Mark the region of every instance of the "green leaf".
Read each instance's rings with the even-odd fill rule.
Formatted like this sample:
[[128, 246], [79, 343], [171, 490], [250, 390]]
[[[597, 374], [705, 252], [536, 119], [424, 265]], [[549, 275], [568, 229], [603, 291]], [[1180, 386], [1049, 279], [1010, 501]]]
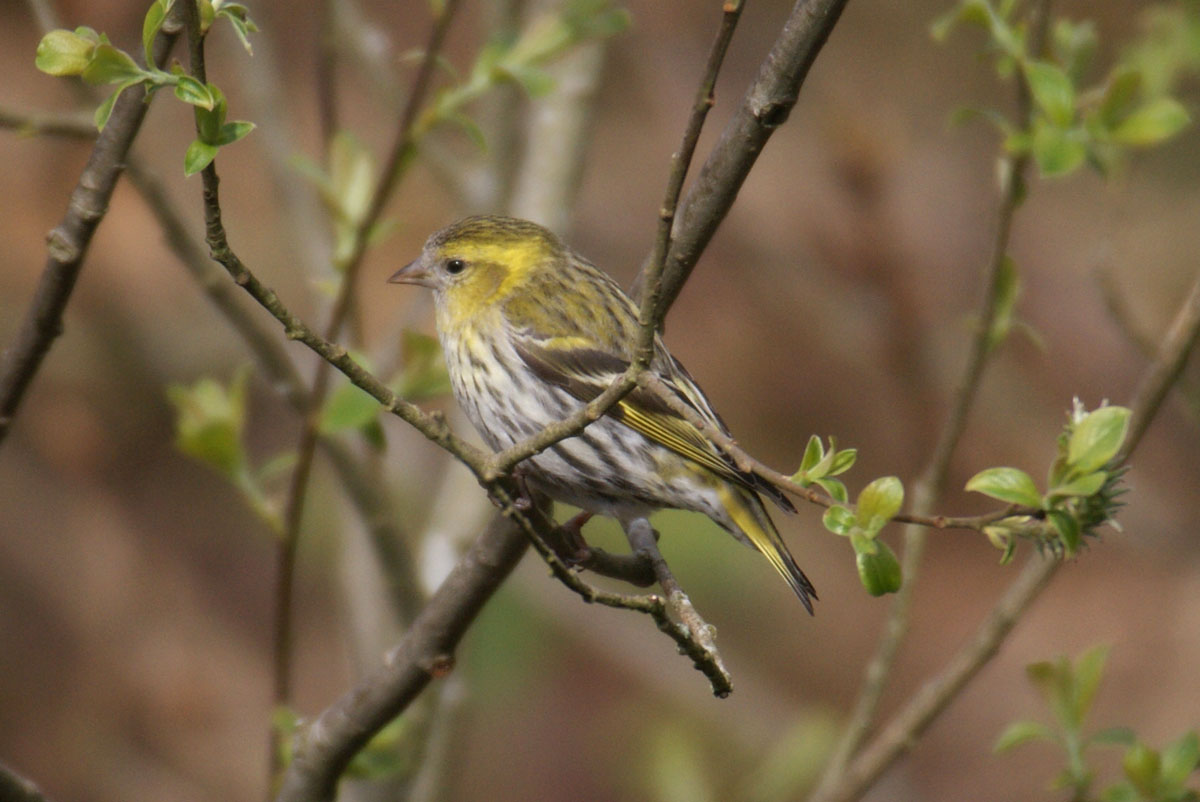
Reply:
[[1053, 509], [1047, 511], [1047, 517], [1060, 537], [1063, 548], [1068, 556], [1073, 555], [1078, 549], [1080, 544], [1081, 528], [1078, 520], [1071, 514], [1063, 510]]
[[1042, 499], [1031, 477], [1022, 470], [1009, 467], [995, 467], [979, 472], [966, 483], [965, 489], [970, 492], [977, 492], [1002, 501], [1034, 508], [1041, 508]]
[[857, 449], [853, 448], [849, 448], [841, 451], [837, 451], [827, 475], [832, 476], [836, 476], [846, 472], [855, 464], [857, 457]]
[[1098, 119], [1106, 129], [1115, 127], [1122, 119], [1126, 118], [1132, 109], [1142, 84], [1142, 73], [1138, 70], [1127, 66], [1114, 69], [1107, 81], [1102, 99], [1096, 113]]
[[99, 106], [93, 116], [93, 119], [98, 131], [102, 131], [111, 115], [116, 102], [122, 92], [126, 89], [141, 82], [134, 80], [121, 85], [108, 96]]
[[51, 31], [43, 36], [36, 48], [35, 65], [40, 71], [55, 76], [70, 76], [81, 75], [89, 63], [97, 44], [96, 40], [75, 32], [60, 29]]
[[247, 8], [239, 3], [221, 4], [220, 10], [216, 14], [216, 18], [224, 18], [230, 23], [243, 47], [248, 55], [253, 55], [252, 48], [248, 38], [249, 33], [258, 33], [259, 29], [254, 21], [249, 18]]
[[108, 44], [101, 43], [95, 47], [88, 65], [82, 72], [83, 79], [92, 84], [118, 83], [148, 77], [147, 73], [138, 66], [128, 54]]
[[380, 408], [378, 401], [355, 385], [345, 382], [337, 388], [323, 407], [319, 422], [319, 430], [327, 434], [333, 434], [349, 429], [358, 429], [363, 428], [376, 417]]
[[888, 476], [873, 480], [860, 493], [857, 500], [856, 520], [859, 526], [872, 535], [877, 532], [898, 513], [903, 503], [904, 493], [902, 482], [896, 476]]
[[504, 75], [519, 85], [530, 97], [535, 98], [543, 97], [551, 92], [555, 86], [555, 82], [552, 76], [543, 70], [536, 67], [522, 64], [502, 65]]
[[848, 493], [846, 487], [840, 480], [832, 478], [821, 478], [814, 482], [821, 487], [837, 502], [844, 504], [848, 502]]
[[164, 22], [172, 0], [156, 0], [151, 5], [144, 18], [143, 24], [142, 39], [145, 61], [148, 66], [154, 66], [153, 43]]
[[1097, 493], [1104, 485], [1108, 478], [1108, 474], [1103, 471], [1098, 471], [1075, 478], [1067, 483], [1050, 489], [1049, 496], [1073, 496], [1088, 497]]
[[1075, 99], [1074, 88], [1066, 72], [1056, 65], [1044, 61], [1026, 60], [1023, 64], [1025, 77], [1032, 96], [1036, 104], [1056, 127], [1063, 128], [1070, 126], [1074, 119]]
[[247, 459], [241, 442], [245, 419], [245, 403], [248, 372], [242, 369], [236, 373], [228, 388], [209, 378], [201, 379], [192, 386], [172, 385], [167, 390], [168, 398], [176, 410], [176, 445], [184, 453], [214, 468], [225, 476], [234, 477], [243, 469]]
[[871, 596], [878, 596], [898, 591], [902, 584], [901, 567], [895, 555], [887, 544], [876, 540], [877, 548], [874, 554], [863, 552], [856, 552], [856, 562], [861, 583]]
[[1100, 798], [1102, 802], [1141, 802], [1141, 798], [1136, 789], [1129, 783], [1123, 782], [1115, 784], [1104, 789], [1101, 793]]
[[1158, 752], [1139, 742], [1127, 750], [1122, 761], [1122, 768], [1127, 778], [1142, 796], [1151, 799], [1155, 797], [1161, 768], [1161, 757]]
[[1136, 735], [1130, 727], [1117, 726], [1101, 730], [1088, 737], [1087, 741], [1088, 745], [1118, 745], [1129, 746], [1136, 742]]
[[803, 474], [812, 469], [821, 459], [824, 455], [824, 449], [820, 437], [814, 434], [810, 436], [805, 448], [799, 468], [797, 472], [792, 478], [792, 480], [798, 482], [803, 478]]
[[376, 181], [376, 163], [371, 151], [356, 137], [348, 132], [339, 132], [330, 143], [329, 154], [329, 184], [330, 194], [328, 202], [340, 220], [355, 227], [365, 218], [375, 191]]
[[404, 331], [402, 342], [402, 349], [404, 356], [404, 369], [395, 385], [395, 392], [405, 399], [414, 400], [445, 395], [451, 392], [450, 378], [446, 369], [439, 341], [435, 338], [418, 332]]
[[1118, 453], [1128, 431], [1130, 412], [1127, 408], [1116, 406], [1106, 406], [1093, 411], [1075, 424], [1068, 444], [1067, 461], [1075, 472], [1085, 474], [1095, 471], [1105, 465]]
[[444, 119], [459, 126], [471, 141], [474, 146], [482, 153], [487, 152], [487, 144], [486, 137], [481, 127], [469, 115], [459, 112], [454, 112], [446, 115]]
[[1094, 56], [1098, 40], [1094, 23], [1090, 20], [1076, 23], [1063, 17], [1055, 21], [1052, 34], [1053, 50], [1059, 63], [1063, 64], [1073, 82], [1080, 80]]
[[1148, 102], [1131, 113], [1112, 130], [1113, 141], [1129, 146], [1144, 147], [1158, 144], [1172, 137], [1190, 123], [1190, 116], [1182, 104], [1170, 97], [1159, 97]]
[[839, 505], [835, 505], [826, 510], [823, 516], [823, 524], [826, 529], [836, 534], [846, 536], [855, 528], [855, 515], [849, 508]]
[[185, 175], [190, 176], [201, 171], [211, 163], [217, 154], [218, 146], [196, 139], [191, 142], [185, 154]]
[[993, 747], [993, 753], [1003, 752], [1030, 741], [1038, 739], [1054, 740], [1054, 732], [1046, 725], [1036, 721], [1027, 720], [1014, 722], [1007, 727], [997, 739]]
[[1175, 791], [1183, 787], [1188, 778], [1200, 762], [1200, 737], [1194, 729], [1163, 749], [1160, 778], [1167, 791]]
[[1030, 145], [1032, 153], [1042, 175], [1048, 178], [1070, 174], [1083, 164], [1087, 155], [1087, 146], [1078, 129], [1066, 129], [1050, 124], [1044, 120], [1040, 120], [1035, 123], [1032, 139]]
[[177, 98], [188, 104], [210, 111], [215, 107], [216, 99], [205, 84], [190, 76], [178, 76], [174, 91]]
[[1102, 677], [1109, 650], [1108, 645], [1098, 645], [1084, 652], [1076, 661], [1074, 668], [1074, 710], [1075, 720], [1081, 723], [1085, 720], [1089, 712]]
[[1013, 259], [1007, 253], [1002, 259], [996, 278], [996, 299], [991, 331], [988, 336], [988, 349], [994, 349], [1006, 339], [1013, 325], [1016, 302], [1020, 294], [1020, 278]]
[[245, 121], [232, 121], [222, 125], [218, 135], [216, 144], [219, 146], [225, 146], [234, 143], [249, 134], [256, 127], [254, 123]]

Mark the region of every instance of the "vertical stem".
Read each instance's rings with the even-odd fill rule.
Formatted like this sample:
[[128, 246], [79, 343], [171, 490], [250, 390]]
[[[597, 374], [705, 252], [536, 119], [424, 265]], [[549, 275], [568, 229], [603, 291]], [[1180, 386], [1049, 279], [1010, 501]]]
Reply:
[[[951, 459], [965, 429], [992, 347], [992, 331], [995, 322], [1003, 271], [1016, 210], [1024, 194], [1029, 158], [1023, 154], [1004, 158], [996, 227], [988, 262], [984, 272], [984, 289], [979, 326], [971, 343], [965, 367], [956, 389], [952, 406], [927, 465], [914, 484], [912, 513], [918, 515], [928, 514], [943, 491]], [[826, 766], [812, 800], [826, 800], [843, 780], [848, 764], [863, 743], [873, 724], [896, 654], [907, 633], [912, 599], [928, 536], [927, 528], [911, 524], [904, 529], [904, 550], [902, 560], [903, 585], [894, 598], [875, 652], [865, 671], [864, 681], [844, 732]], [[1039, 0], [1032, 10], [1030, 52], [1039, 53], [1044, 45], [1049, 17], [1049, 0]], [[1026, 128], [1030, 126], [1032, 109], [1029, 91], [1023, 80], [1018, 80], [1016, 112]]]

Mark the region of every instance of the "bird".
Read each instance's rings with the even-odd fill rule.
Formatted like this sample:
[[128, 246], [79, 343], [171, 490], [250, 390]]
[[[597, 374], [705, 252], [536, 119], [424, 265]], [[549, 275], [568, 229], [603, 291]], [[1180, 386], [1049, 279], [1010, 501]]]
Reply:
[[[640, 329], [638, 307], [614, 280], [540, 224], [511, 217], [485, 215], [464, 218], [429, 235], [418, 258], [394, 273], [388, 281], [425, 287], [433, 291], [436, 328], [456, 400], [486, 443], [498, 452], [562, 419], [603, 392], [630, 366]], [[615, 518], [625, 529], [663, 507], [700, 512], [766, 557], [812, 615], [816, 591], [791, 554], [763, 504], [762, 495], [789, 513], [796, 508], [777, 486], [739, 467], [731, 456], [656, 394], [639, 386], [576, 436], [560, 441], [517, 466], [529, 487], [586, 512]], [[704, 392], [656, 333], [649, 369], [675, 398], [707, 424], [729, 434]]]

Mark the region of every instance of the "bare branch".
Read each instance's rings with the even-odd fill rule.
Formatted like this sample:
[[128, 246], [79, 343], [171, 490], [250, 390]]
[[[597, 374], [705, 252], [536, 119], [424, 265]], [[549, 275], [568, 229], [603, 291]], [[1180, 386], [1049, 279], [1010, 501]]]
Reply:
[[4, 764], [0, 762], [0, 799], [9, 802], [47, 802], [46, 798], [33, 782], [20, 775]]
[[[104, 129], [99, 135], [89, 159], [71, 196], [67, 214], [48, 236], [48, 257], [30, 306], [14, 340], [0, 358], [0, 444], [8, 432], [23, 396], [55, 339], [63, 330], [62, 318], [92, 238], [104, 215], [131, 146], [140, 129], [148, 107], [145, 89], [140, 84], [122, 92]], [[180, 29], [182, 10], [177, 6], [154, 41], [153, 52], [156, 62], [163, 62], [172, 47]]]
[[859, 798], [896, 759], [908, 751], [924, 731], [998, 651], [1000, 645], [1032, 602], [1055, 574], [1061, 562], [1056, 559], [1034, 554], [970, 641], [949, 662], [942, 672], [923, 686], [879, 735], [836, 778], [836, 783], [812, 796], [809, 802], [845, 802]]
[[499, 516], [482, 532], [416, 618], [400, 643], [385, 658], [382, 666], [361, 681], [297, 734], [293, 759], [285, 771], [278, 797], [279, 802], [311, 802], [334, 799], [337, 781], [347, 764], [374, 734], [408, 706], [432, 679], [443, 676], [454, 668], [454, 649], [485, 603], [516, 566], [527, 548], [528, 540], [518, 525]]
[[638, 276], [638, 285], [635, 289], [635, 299], [644, 290], [645, 294], [641, 299], [640, 320], [643, 325], [637, 351], [639, 361], [648, 366], [652, 358], [654, 335], [660, 330], [669, 304], [663, 305], [662, 275], [672, 242], [672, 230], [675, 220], [679, 198], [707, 115], [714, 103], [714, 91], [716, 80], [742, 11], [741, 0], [732, 0], [724, 4], [721, 24], [710, 50], [705, 68], [679, 148], [672, 156], [665, 196], [659, 211], [659, 223], [653, 250], [648, 262]]
[[810, 67], [838, 20], [847, 0], [798, 0], [742, 101], [741, 105], [725, 129], [686, 197], [674, 227], [673, 240], [664, 265], [659, 318], [663, 317], [678, 295], [703, 251], [734, 202], [742, 184], [770, 136], [786, 122]]
[[[996, 228], [984, 277], [984, 291], [979, 324], [969, 348], [967, 362], [954, 395], [951, 408], [930, 458], [914, 484], [912, 495], [914, 515], [904, 533], [902, 573], [904, 582], [892, 601], [877, 647], [865, 670], [864, 679], [846, 727], [825, 768], [812, 799], [823, 800], [842, 782], [848, 763], [860, 747], [874, 721], [899, 647], [907, 633], [911, 601], [927, 541], [927, 531], [915, 525], [931, 510], [944, 489], [951, 458], [960, 441], [993, 345], [993, 332], [1015, 212], [1022, 199], [1030, 160], [1027, 154], [1009, 155], [1001, 160], [1001, 183]], [[1044, 47], [1049, 16], [1049, 0], [1039, 0], [1032, 9], [1030, 52], [1040, 52]], [[1032, 103], [1027, 85], [1020, 79], [1017, 86], [1017, 115], [1027, 129], [1032, 123]], [[992, 521], [982, 521], [979, 529]]]
[[98, 134], [91, 114], [71, 113], [64, 114], [31, 112], [23, 113], [8, 109], [0, 108], [0, 127], [14, 130], [19, 136], [60, 136], [79, 139], [96, 139]]
[[1131, 405], [1132, 411], [1128, 436], [1118, 459], [1119, 463], [1126, 461], [1141, 440], [1172, 386], [1176, 383], [1200, 335], [1200, 272], [1170, 326], [1160, 346], [1157, 358], [1150, 366], [1140, 382]]

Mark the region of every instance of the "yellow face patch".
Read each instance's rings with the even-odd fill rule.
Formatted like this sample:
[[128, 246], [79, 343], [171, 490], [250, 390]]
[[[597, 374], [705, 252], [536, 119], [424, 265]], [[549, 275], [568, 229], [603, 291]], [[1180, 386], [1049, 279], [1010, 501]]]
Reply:
[[459, 259], [467, 264], [462, 273], [451, 278], [443, 290], [444, 323], [453, 327], [465, 324], [506, 298], [551, 255], [549, 245], [542, 240], [518, 239], [503, 239], [493, 242], [471, 241], [455, 241], [444, 244], [439, 250], [440, 260]]

